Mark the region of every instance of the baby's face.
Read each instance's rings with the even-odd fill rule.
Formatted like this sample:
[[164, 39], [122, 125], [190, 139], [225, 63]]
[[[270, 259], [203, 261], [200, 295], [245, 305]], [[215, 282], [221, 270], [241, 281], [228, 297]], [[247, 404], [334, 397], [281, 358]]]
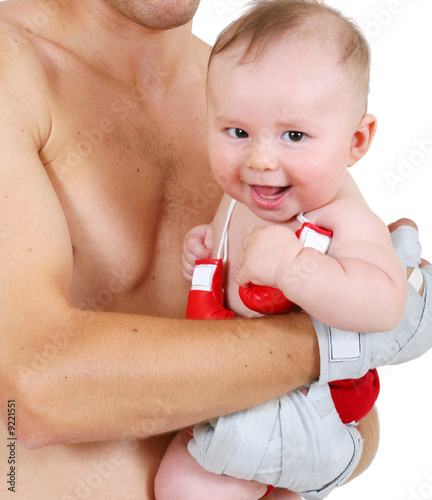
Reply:
[[340, 187], [347, 168], [354, 162], [351, 157], [351, 146], [364, 110], [354, 83], [339, 62], [336, 51], [319, 42], [294, 38], [278, 44], [257, 61], [240, 64], [233, 53], [221, 54], [215, 57], [210, 65], [208, 87], [209, 150], [212, 169], [216, 179], [227, 194], [245, 204], [262, 219], [281, 222], [287, 221], [298, 214], [318, 208], [332, 200]]

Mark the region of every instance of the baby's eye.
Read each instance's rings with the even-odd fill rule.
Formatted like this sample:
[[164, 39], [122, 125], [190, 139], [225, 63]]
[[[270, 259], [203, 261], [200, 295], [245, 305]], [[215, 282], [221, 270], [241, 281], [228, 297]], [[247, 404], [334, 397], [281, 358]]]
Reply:
[[245, 131], [242, 129], [233, 127], [228, 129], [228, 133], [231, 137], [236, 138], [245, 138], [249, 137], [249, 134]]
[[286, 131], [282, 136], [282, 137], [284, 140], [288, 140], [294, 142], [300, 142], [306, 136], [303, 132], [295, 131]]

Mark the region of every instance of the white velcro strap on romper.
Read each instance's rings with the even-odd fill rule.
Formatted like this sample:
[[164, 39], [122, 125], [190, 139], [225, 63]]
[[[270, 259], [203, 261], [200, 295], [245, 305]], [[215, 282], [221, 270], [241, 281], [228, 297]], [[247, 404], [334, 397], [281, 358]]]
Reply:
[[335, 328], [329, 328], [329, 358], [330, 362], [336, 362], [354, 360], [360, 358], [362, 353], [362, 338], [360, 333], [343, 331]]

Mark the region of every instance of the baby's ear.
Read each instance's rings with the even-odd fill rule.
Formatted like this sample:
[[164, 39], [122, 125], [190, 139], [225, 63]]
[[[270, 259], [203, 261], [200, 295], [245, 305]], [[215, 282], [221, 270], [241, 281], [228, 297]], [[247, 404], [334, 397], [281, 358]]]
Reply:
[[377, 123], [376, 117], [370, 114], [365, 114], [359, 124], [357, 129], [352, 137], [349, 166], [353, 165], [358, 161], [366, 154], [370, 147], [371, 143], [376, 131]]

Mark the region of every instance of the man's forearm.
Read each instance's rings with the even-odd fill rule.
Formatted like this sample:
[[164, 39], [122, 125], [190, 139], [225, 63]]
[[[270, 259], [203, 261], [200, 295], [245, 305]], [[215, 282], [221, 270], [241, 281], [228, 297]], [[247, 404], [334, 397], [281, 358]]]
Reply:
[[90, 312], [73, 309], [70, 314], [39, 347], [40, 352], [21, 357], [19, 383], [14, 388], [19, 394], [6, 395], [21, 401], [19, 434], [24, 445], [37, 447], [50, 444], [141, 437], [170, 431], [216, 416], [259, 404], [296, 388], [317, 378], [319, 371], [318, 345], [312, 324], [305, 314], [286, 315], [279, 317], [217, 321], [180, 320], [111, 313]]

